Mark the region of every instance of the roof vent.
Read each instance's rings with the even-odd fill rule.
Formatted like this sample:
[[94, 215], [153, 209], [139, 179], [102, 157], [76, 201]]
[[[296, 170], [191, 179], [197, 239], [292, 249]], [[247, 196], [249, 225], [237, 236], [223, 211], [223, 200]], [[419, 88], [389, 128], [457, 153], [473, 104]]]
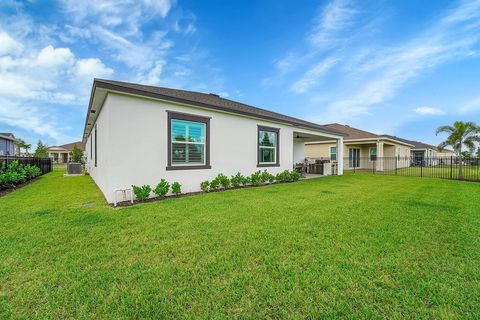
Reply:
[[220, 98], [220, 95], [213, 93], [209, 93], [209, 95], [214, 96]]
[[92, 110], [89, 112], [94, 113], [95, 113], [95, 110]]

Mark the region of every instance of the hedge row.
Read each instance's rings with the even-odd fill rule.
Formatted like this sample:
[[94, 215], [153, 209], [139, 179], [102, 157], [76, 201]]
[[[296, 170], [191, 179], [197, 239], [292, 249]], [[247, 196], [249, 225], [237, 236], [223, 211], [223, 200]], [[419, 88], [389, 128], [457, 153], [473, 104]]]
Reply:
[[216, 178], [211, 181], [204, 181], [200, 183], [201, 190], [205, 192], [216, 191], [222, 189], [234, 188], [250, 186], [257, 186], [266, 184], [292, 182], [298, 181], [301, 176], [300, 172], [285, 170], [275, 175], [273, 175], [265, 170], [263, 171], [258, 171], [248, 176], [244, 176], [239, 172], [229, 178], [221, 173]]
[[34, 178], [41, 175], [41, 171], [39, 167], [30, 164], [24, 165], [19, 164], [19, 162], [15, 160], [6, 165], [5, 161], [1, 163], [0, 170], [0, 190], [5, 190], [13, 188], [16, 186]]

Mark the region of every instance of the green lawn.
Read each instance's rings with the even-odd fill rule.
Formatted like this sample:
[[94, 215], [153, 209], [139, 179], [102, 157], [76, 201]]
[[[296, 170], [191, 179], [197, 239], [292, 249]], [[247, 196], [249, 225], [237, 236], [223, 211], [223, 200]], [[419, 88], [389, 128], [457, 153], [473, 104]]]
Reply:
[[77, 319], [108, 318], [120, 319], [149, 318], [385, 318], [479, 319], [480, 315], [480, 184], [436, 179], [371, 175], [349, 175], [308, 180], [296, 183], [229, 191], [168, 200], [115, 209], [105, 204], [101, 194], [89, 177], [63, 177], [61, 171], [55, 171], [33, 183], [0, 199], [0, 318], [73, 318]]
[[[449, 178], [458, 179], [458, 166], [452, 166], [452, 168], [447, 165], [438, 165], [436, 166], [426, 166], [422, 167], [418, 166], [414, 166], [402, 168], [398, 168], [395, 173], [395, 170], [390, 168], [383, 171], [375, 171], [375, 174], [392, 175], [404, 176], [423, 177], [427, 177], [442, 178], [451, 179]], [[476, 166], [464, 166], [462, 170], [464, 179], [476, 181], [480, 181], [480, 167]], [[372, 169], [358, 169], [354, 171], [350, 169], [345, 171], [345, 173], [350, 174], [357, 174], [361, 173], [366, 174], [372, 174]]]

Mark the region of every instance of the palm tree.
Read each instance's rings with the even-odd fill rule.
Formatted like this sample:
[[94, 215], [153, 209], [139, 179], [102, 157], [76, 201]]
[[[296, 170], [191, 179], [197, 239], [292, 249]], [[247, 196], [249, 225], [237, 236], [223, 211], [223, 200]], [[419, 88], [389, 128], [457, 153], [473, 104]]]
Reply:
[[447, 146], [451, 146], [459, 157], [460, 157], [458, 178], [463, 180], [463, 175], [462, 168], [463, 164], [462, 157], [462, 147], [465, 146], [473, 152], [475, 146], [475, 142], [480, 142], [480, 128], [473, 122], [469, 122], [455, 121], [453, 126], [445, 125], [438, 128], [436, 132], [436, 136], [440, 133], [447, 133], [448, 135], [447, 139], [439, 144], [438, 149], [443, 150]]
[[17, 139], [16, 144], [21, 152], [22, 147], [24, 149], [26, 154], [28, 155], [28, 151], [31, 147], [31, 144], [26, 143], [23, 139]]

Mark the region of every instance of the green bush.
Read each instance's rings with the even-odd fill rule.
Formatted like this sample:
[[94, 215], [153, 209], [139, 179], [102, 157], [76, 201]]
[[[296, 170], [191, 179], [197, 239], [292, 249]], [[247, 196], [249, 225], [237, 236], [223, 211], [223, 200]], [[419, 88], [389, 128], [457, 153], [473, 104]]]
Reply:
[[25, 174], [26, 174], [26, 178], [29, 180], [41, 175], [41, 171], [39, 167], [32, 165], [28, 164], [24, 166]]
[[203, 192], [208, 192], [210, 187], [210, 183], [207, 179], [206, 181], [204, 181], [200, 183], [200, 187]]
[[235, 187], [240, 187], [243, 183], [244, 179], [245, 179], [239, 171], [238, 173], [232, 176], [231, 175], [230, 181], [232, 186]]
[[301, 176], [301, 173], [294, 170], [292, 170], [290, 174], [290, 177], [291, 181], [295, 182], [299, 180]]
[[223, 188], [226, 189], [230, 186], [230, 179], [222, 173], [218, 174], [217, 178]]
[[262, 182], [262, 176], [261, 171], [257, 171], [257, 172], [251, 174], [250, 179], [250, 184], [254, 186], [257, 186], [261, 184]]
[[242, 185], [245, 186], [247, 186], [251, 184], [251, 180], [249, 176], [245, 177], [243, 177], [242, 181]]
[[11, 161], [7, 167], [4, 161], [0, 168], [0, 190], [8, 189], [13, 188], [17, 185], [22, 183], [35, 177], [41, 174], [40, 168], [28, 165], [27, 169], [17, 161]]
[[275, 176], [274, 176], [265, 170], [261, 173], [261, 182], [263, 183], [267, 183], [267, 182], [271, 183], [275, 181]]
[[132, 188], [136, 198], [141, 201], [143, 201], [147, 199], [152, 191], [150, 186], [149, 185], [145, 185], [141, 187], [133, 185], [132, 184]]
[[177, 182], [174, 182], [171, 187], [172, 189], [172, 193], [178, 196], [180, 193], [181, 195], [181, 184]]
[[290, 172], [287, 170], [285, 170], [279, 173], [275, 176], [276, 181], [282, 183], [290, 181]]
[[165, 196], [168, 192], [170, 188], [170, 184], [164, 179], [161, 179], [161, 180], [158, 184], [154, 190], [154, 193], [158, 196]]
[[214, 190], [214, 191], [219, 189], [221, 184], [218, 178], [213, 179], [210, 183], [210, 190]]

